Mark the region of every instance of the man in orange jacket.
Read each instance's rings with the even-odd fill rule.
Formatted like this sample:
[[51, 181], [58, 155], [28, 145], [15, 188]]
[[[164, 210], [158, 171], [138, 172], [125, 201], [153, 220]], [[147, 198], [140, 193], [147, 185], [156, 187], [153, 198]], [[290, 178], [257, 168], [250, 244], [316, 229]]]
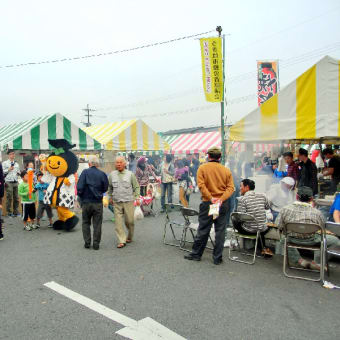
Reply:
[[[228, 207], [227, 200], [233, 193], [235, 189], [231, 172], [229, 169], [220, 164], [221, 150], [216, 147], [208, 149], [208, 162], [200, 166], [197, 173], [197, 183], [202, 196], [202, 201], [199, 210], [199, 226], [192, 249], [192, 252], [183, 258], [190, 260], [200, 261], [202, 255], [206, 246], [211, 228], [213, 223], [215, 228], [215, 244], [213, 254], [213, 260], [214, 264], [218, 265], [222, 263], [222, 254], [225, 240], [226, 218]], [[209, 215], [210, 205], [218, 203], [220, 207], [218, 216]]]

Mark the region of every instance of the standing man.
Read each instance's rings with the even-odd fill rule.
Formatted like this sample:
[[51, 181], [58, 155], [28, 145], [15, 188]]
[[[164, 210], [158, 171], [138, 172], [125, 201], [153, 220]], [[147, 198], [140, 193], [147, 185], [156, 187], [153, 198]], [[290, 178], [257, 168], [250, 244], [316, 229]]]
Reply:
[[166, 154], [164, 161], [161, 166], [161, 204], [162, 208], [161, 212], [164, 213], [165, 211], [165, 197], [167, 193], [167, 201], [168, 203], [172, 203], [172, 193], [174, 177], [175, 171], [174, 166], [172, 163], [172, 158], [170, 154]]
[[[135, 175], [130, 171], [125, 169], [126, 163], [125, 159], [122, 157], [117, 157], [115, 162], [116, 170], [110, 173], [109, 178], [109, 188], [108, 193], [109, 199], [109, 203], [114, 206], [115, 222], [115, 231], [119, 243], [117, 248], [121, 248], [125, 247], [126, 243], [131, 243], [133, 238], [134, 230], [134, 201], [138, 199], [140, 195], [140, 188]], [[128, 231], [128, 235], [127, 237], [123, 227], [124, 220]], [[139, 200], [135, 203], [139, 205]]]
[[9, 159], [3, 162], [3, 171], [5, 179], [6, 197], [6, 208], [8, 216], [16, 217], [14, 216], [20, 216], [18, 210], [19, 203], [18, 186], [18, 179], [20, 175], [20, 169], [19, 165], [15, 160], [15, 154], [13, 150], [8, 150], [7, 153]]
[[309, 187], [313, 190], [313, 195], [316, 195], [318, 192], [317, 170], [317, 168], [315, 164], [308, 158], [308, 151], [300, 147], [299, 151], [299, 155], [300, 165], [299, 163], [300, 171], [300, 175], [298, 181], [298, 188], [305, 186]]
[[[232, 195], [235, 189], [231, 172], [229, 169], [220, 164], [221, 154], [221, 150], [216, 147], [208, 149], [208, 162], [200, 166], [197, 173], [197, 178], [198, 186], [202, 196], [202, 201], [199, 210], [199, 225], [191, 253], [185, 256], [184, 259], [191, 260], [200, 261], [208, 240], [208, 239], [213, 222], [215, 229], [215, 244], [213, 254], [213, 261], [216, 266], [222, 263], [222, 254], [225, 240], [226, 218], [228, 207], [227, 202], [228, 198]], [[210, 205], [216, 203], [220, 204], [219, 215], [215, 220], [209, 213]]]
[[92, 219], [93, 223], [93, 249], [98, 251], [101, 238], [101, 232], [103, 216], [103, 195], [108, 189], [108, 179], [105, 173], [98, 169], [99, 163], [98, 157], [94, 155], [89, 155], [89, 168], [82, 171], [81, 175], [78, 181], [77, 188], [77, 193], [81, 200], [82, 212], [82, 228], [85, 248], [90, 248], [91, 240], [91, 232], [90, 228]]
[[323, 171], [323, 175], [327, 176], [331, 175], [332, 180], [331, 181], [331, 190], [333, 194], [337, 191], [337, 186], [340, 181], [340, 158], [334, 154], [333, 150], [329, 148], [327, 148], [322, 151], [322, 155], [328, 160], [328, 166]]
[[284, 158], [288, 166], [287, 171], [287, 177], [289, 177], [293, 178], [295, 182], [295, 187], [297, 184], [297, 182], [299, 178], [299, 167], [297, 163], [295, 162], [294, 161], [292, 152], [285, 152], [283, 155]]

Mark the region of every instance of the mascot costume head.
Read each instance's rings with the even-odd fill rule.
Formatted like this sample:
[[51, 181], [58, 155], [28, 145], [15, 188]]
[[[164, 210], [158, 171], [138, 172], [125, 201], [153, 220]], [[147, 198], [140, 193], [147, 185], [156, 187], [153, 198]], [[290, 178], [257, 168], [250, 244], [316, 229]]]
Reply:
[[50, 184], [49, 185], [44, 198], [44, 203], [49, 204], [57, 209], [58, 216], [58, 220], [53, 223], [53, 228], [57, 230], [61, 230], [63, 229], [69, 231], [75, 227], [79, 220], [75, 213], [70, 210], [74, 207], [75, 195], [75, 178], [74, 174], [78, 171], [78, 160], [75, 154], [69, 150], [76, 145], [71, 145], [66, 139], [57, 139], [53, 140], [49, 139], [50, 145], [56, 149], [51, 154], [46, 160], [45, 166], [48, 173], [44, 174], [43, 181]]

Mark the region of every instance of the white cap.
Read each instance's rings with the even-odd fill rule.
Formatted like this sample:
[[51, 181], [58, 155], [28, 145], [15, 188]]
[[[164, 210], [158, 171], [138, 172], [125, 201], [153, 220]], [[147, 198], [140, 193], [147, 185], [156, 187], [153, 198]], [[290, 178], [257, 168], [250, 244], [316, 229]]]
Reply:
[[295, 184], [295, 180], [291, 177], [284, 177], [281, 181], [281, 182], [291, 186], [294, 186]]

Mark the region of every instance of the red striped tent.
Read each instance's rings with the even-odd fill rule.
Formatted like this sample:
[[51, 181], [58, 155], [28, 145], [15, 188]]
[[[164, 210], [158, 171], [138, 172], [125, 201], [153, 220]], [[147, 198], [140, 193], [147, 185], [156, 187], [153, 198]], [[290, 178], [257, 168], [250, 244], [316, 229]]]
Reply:
[[177, 138], [174, 139], [174, 136], [164, 136], [163, 139], [170, 142], [171, 148], [171, 152], [174, 154], [190, 154], [202, 152], [206, 152], [210, 147], [216, 146], [221, 147], [221, 134], [217, 131], [212, 131], [210, 132], [206, 132], [189, 134], [185, 134], [177, 135]]

